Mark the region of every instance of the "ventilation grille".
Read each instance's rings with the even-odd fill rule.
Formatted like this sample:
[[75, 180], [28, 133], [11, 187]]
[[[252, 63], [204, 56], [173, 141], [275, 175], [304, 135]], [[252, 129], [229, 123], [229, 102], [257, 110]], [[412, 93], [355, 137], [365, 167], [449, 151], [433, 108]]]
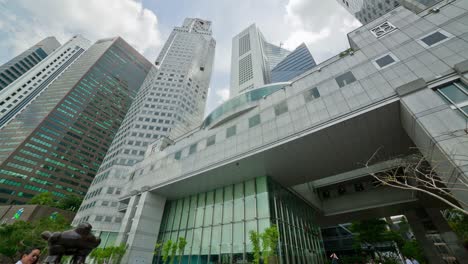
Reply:
[[371, 29], [371, 33], [376, 37], [379, 38], [384, 36], [392, 32], [397, 29], [395, 26], [390, 23], [390, 22], [387, 21]]

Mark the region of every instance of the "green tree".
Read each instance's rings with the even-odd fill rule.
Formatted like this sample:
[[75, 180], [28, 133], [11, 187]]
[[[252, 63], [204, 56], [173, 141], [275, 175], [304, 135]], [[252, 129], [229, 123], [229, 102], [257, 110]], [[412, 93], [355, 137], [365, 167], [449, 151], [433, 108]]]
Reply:
[[452, 230], [456, 233], [459, 238], [463, 242], [464, 246], [468, 249], [468, 215], [465, 214], [457, 210], [454, 209], [449, 211], [448, 218], [447, 216], [448, 223]]
[[126, 252], [127, 248], [128, 247], [124, 244], [119, 245], [121, 246], [116, 246], [112, 247], [111, 252], [112, 259], [115, 260], [115, 264], [120, 264], [122, 259]]
[[57, 202], [56, 207], [61, 209], [70, 211], [75, 212], [78, 210], [83, 200], [83, 199], [75, 195], [69, 195], [61, 199]]
[[263, 233], [261, 235], [263, 247], [263, 259], [265, 264], [268, 264], [269, 260], [269, 257], [276, 256], [276, 252], [279, 239], [279, 234], [278, 229], [276, 225], [272, 225], [271, 227], [265, 229]]
[[179, 259], [179, 263], [181, 263], [182, 257], [184, 253], [185, 246], [187, 245], [187, 242], [185, 238], [183, 237], [179, 237], [178, 244]]
[[23, 221], [17, 221], [12, 224], [8, 225], [4, 224], [0, 226], [0, 254], [5, 257], [11, 260], [12, 263], [14, 263], [17, 257], [17, 253], [21, 251], [27, 247], [24, 243], [26, 240], [26, 238], [33, 228], [31, 224]]
[[259, 264], [260, 262], [261, 254], [260, 241], [260, 237], [259, 233], [253, 230], [252, 229], [249, 233], [250, 242], [251, 241], [253, 246], [254, 264]]
[[49, 206], [54, 207], [56, 206], [52, 193], [48, 192], [44, 192], [36, 195], [28, 202], [28, 204], [41, 205]]
[[170, 262], [172, 264], [174, 264], [176, 254], [178, 247], [178, 243], [177, 241], [174, 243], [172, 243], [172, 246], [170, 251], [171, 255]]
[[[355, 241], [357, 242], [357, 246], [360, 248], [362, 244], [367, 245], [373, 245], [377, 243], [395, 241], [400, 248], [403, 245], [404, 241], [400, 234], [396, 232], [387, 229], [387, 222], [381, 219], [371, 219], [351, 223], [351, 231], [355, 233]], [[382, 261], [382, 254], [378, 250], [374, 252], [379, 256], [380, 261]]]
[[169, 259], [170, 253], [172, 248], [172, 244], [173, 244], [172, 240], [169, 240], [165, 242], [162, 249], [162, 258], [164, 263], [168, 263], [167, 262]]
[[14, 259], [19, 258], [19, 252], [23, 251], [25, 248], [35, 246], [43, 249], [43, 253], [46, 250], [47, 242], [40, 237], [41, 233], [45, 231], [52, 231], [50, 232], [62, 231], [70, 228], [69, 223], [64, 217], [58, 214], [56, 218], [54, 219], [47, 217], [34, 222], [17, 221], [12, 224], [4, 224], [0, 226], [0, 254], [7, 258], [14, 260]]
[[411, 241], [406, 241], [402, 247], [401, 251], [404, 256], [408, 257], [412, 257], [418, 260], [419, 264], [420, 262], [421, 264], [426, 262], [425, 259], [424, 254], [422, 249], [416, 240], [409, 240]]

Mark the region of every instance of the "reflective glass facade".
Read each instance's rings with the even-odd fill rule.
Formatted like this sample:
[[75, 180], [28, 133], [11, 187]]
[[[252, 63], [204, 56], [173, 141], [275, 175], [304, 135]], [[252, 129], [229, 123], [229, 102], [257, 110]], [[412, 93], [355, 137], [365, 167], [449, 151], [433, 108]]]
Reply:
[[307, 46], [304, 43], [300, 45], [292, 52], [277, 65], [272, 69], [271, 74], [271, 83], [280, 82], [284, 82], [289, 81], [295, 77], [298, 76], [308, 70], [312, 69], [316, 64], [314, 59]]
[[[277, 252], [282, 263], [323, 263], [324, 251], [319, 228], [314, 225], [314, 211], [308, 204], [267, 177], [261, 177], [251, 180], [176, 200], [167, 201], [161, 226], [158, 240], [161, 244], [169, 240], [175, 241], [180, 237], [184, 237], [188, 242], [185, 248], [181, 263], [253, 263], [253, 247], [248, 235], [251, 230], [262, 232], [273, 224], [278, 226], [280, 237], [279, 246]], [[158, 251], [154, 259], [153, 263], [162, 263], [161, 255]]]
[[202, 126], [205, 127], [209, 126], [220, 119], [222, 117], [226, 117], [226, 113], [234, 114], [236, 109], [239, 109], [248, 104], [259, 100], [279, 90], [290, 83], [284, 82], [282, 83], [276, 83], [268, 85], [252, 90], [243, 93], [237, 96], [230, 99], [219, 106], [208, 115], [205, 119]]
[[20, 204], [26, 202], [37, 193], [49, 191], [59, 198], [71, 193], [81, 196], [85, 194], [97, 171], [131, 103], [150, 68], [151, 64], [120, 38], [98, 41], [73, 64], [39, 96], [14, 119], [0, 130], [0, 204]]
[[32, 68], [50, 54], [54, 50], [60, 46], [60, 43], [53, 37], [48, 37], [38, 43], [22, 53], [6, 63], [0, 66], [0, 91], [1, 91], [21, 76]]

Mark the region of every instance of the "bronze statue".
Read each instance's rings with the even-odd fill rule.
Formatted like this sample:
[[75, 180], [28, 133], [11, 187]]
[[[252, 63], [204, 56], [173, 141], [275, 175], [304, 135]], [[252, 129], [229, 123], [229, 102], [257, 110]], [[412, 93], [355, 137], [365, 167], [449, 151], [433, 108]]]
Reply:
[[80, 223], [75, 229], [62, 232], [56, 232], [52, 233], [48, 231], [43, 232], [41, 235], [42, 238], [48, 241], [48, 255], [43, 263], [48, 264], [59, 264], [63, 255], [72, 255], [72, 264], [84, 264], [87, 256], [90, 252], [100, 244], [101, 240], [91, 233], [92, 226], [88, 223]]

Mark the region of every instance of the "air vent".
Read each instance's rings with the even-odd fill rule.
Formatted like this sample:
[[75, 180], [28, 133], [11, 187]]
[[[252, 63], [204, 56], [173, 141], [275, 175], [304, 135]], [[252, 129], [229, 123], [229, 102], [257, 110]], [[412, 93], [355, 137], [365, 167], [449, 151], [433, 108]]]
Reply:
[[380, 38], [396, 30], [397, 28], [389, 22], [387, 21], [371, 29], [371, 32], [375, 37]]

